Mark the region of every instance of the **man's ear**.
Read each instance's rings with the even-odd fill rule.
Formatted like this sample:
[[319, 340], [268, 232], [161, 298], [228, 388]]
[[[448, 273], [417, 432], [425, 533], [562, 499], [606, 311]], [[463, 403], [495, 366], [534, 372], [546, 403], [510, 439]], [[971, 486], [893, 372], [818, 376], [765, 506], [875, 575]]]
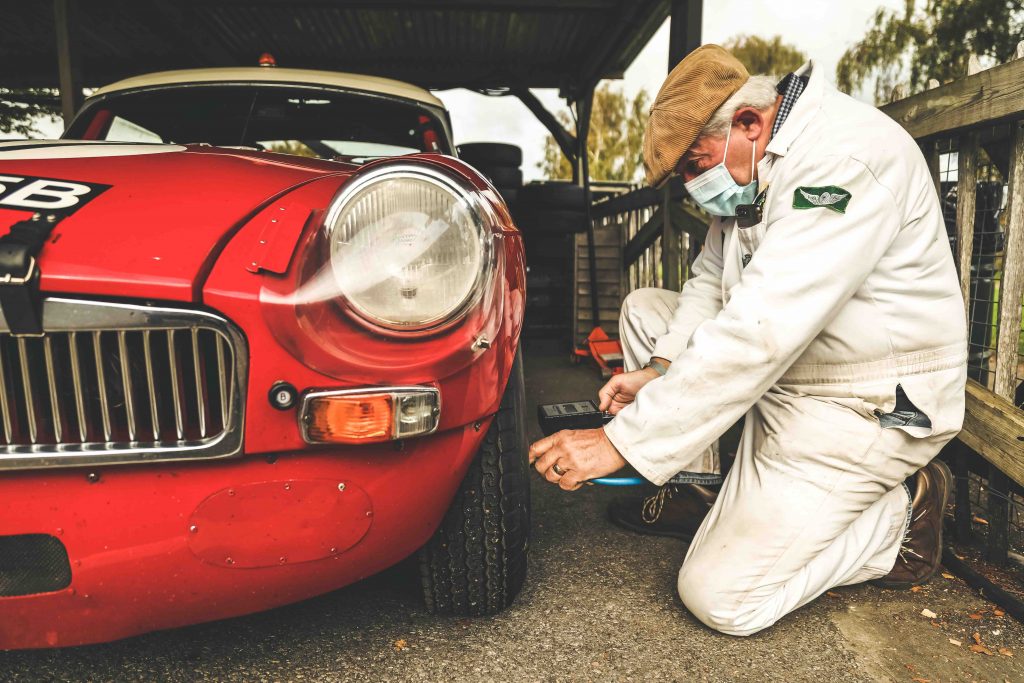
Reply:
[[752, 107], [743, 107], [734, 114], [733, 122], [735, 126], [739, 126], [741, 133], [749, 140], [755, 140], [759, 138], [765, 124], [765, 118], [762, 112]]

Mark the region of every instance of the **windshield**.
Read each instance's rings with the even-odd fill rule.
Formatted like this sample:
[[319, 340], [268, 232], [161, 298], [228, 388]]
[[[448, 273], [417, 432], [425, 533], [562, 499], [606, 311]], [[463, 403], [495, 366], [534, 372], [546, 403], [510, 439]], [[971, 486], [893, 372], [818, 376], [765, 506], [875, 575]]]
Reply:
[[206, 143], [218, 146], [240, 146], [295, 155], [360, 163], [372, 158], [422, 152], [452, 153], [444, 127], [431, 109], [381, 97], [300, 87], [260, 86], [191, 85], [115, 94], [89, 108], [74, 120], [65, 137], [94, 140], [160, 143]]

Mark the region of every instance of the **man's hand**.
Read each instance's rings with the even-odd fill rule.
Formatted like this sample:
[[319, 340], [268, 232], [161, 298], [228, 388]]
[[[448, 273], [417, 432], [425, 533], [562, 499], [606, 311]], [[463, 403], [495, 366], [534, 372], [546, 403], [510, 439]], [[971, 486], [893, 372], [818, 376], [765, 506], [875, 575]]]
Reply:
[[529, 453], [530, 464], [550, 482], [558, 484], [563, 490], [578, 490], [587, 480], [608, 475], [624, 467], [627, 463], [607, 437], [603, 429], [563, 430], [532, 444]]
[[612, 376], [612, 377], [599, 392], [599, 409], [614, 415], [634, 401], [639, 390], [648, 383], [660, 376], [658, 372], [651, 368], [642, 368], [644, 369]]

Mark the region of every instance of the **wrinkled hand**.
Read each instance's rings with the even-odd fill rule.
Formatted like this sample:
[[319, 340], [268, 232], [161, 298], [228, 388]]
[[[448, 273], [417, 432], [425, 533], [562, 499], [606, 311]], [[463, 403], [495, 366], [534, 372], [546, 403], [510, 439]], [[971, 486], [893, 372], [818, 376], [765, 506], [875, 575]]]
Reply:
[[[529, 453], [530, 464], [550, 482], [557, 484], [564, 490], [573, 491], [584, 485], [587, 480], [608, 475], [624, 467], [627, 463], [607, 437], [602, 428], [582, 430], [563, 430], [532, 444]], [[556, 464], [562, 474], [555, 471]]]
[[599, 409], [614, 415], [633, 402], [641, 388], [654, 379], [659, 378], [659, 373], [650, 367], [636, 371], [615, 375], [606, 383], [599, 392]]

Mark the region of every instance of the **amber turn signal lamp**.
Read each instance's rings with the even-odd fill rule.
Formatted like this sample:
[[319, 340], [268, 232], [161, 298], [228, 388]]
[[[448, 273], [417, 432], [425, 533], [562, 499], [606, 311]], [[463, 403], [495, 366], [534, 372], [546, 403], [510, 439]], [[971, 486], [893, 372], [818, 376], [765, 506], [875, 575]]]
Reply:
[[438, 389], [427, 387], [390, 387], [352, 390], [319, 390], [306, 392], [303, 397], [299, 420], [303, 438], [309, 443], [370, 443], [388, 441], [431, 433], [437, 429], [440, 412], [440, 398]]

